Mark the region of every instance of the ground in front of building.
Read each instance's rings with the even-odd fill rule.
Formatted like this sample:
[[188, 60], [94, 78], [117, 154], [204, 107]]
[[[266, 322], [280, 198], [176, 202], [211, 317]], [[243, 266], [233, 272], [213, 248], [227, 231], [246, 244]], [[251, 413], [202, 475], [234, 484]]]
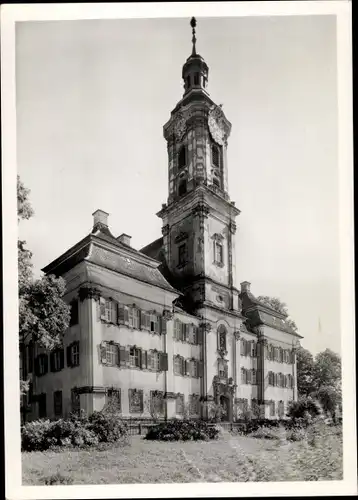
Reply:
[[38, 485], [45, 484], [46, 478], [56, 474], [65, 478], [69, 478], [72, 484], [111, 484], [213, 482], [337, 480], [342, 480], [342, 435], [332, 432], [316, 442], [314, 446], [310, 446], [304, 441], [290, 443], [284, 440], [271, 440], [225, 434], [216, 441], [204, 442], [161, 442], [147, 441], [141, 436], [133, 436], [130, 440], [130, 445], [110, 448], [102, 451], [94, 449], [73, 451], [75, 450], [22, 453], [23, 485]]

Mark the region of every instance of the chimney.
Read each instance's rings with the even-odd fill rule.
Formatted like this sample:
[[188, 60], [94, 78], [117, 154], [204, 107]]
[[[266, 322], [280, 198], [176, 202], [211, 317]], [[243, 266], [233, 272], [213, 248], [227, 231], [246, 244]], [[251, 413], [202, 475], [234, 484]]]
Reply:
[[245, 281], [240, 284], [241, 286], [241, 293], [250, 293], [250, 289], [251, 283], [247, 281]]
[[128, 235], [124, 233], [121, 234], [121, 235], [117, 237], [117, 241], [124, 244], [128, 246], [130, 246], [131, 236]]
[[106, 212], [100, 209], [98, 209], [92, 214], [93, 218], [93, 224], [94, 228], [98, 224], [108, 227], [108, 218], [109, 214]]

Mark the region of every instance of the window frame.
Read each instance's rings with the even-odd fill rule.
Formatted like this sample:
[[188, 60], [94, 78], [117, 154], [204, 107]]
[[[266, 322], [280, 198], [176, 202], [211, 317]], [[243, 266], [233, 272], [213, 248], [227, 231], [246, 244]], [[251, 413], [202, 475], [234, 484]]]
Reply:
[[[220, 169], [221, 165], [221, 160], [220, 149], [218, 145], [214, 144], [212, 144], [211, 149], [211, 162], [214, 167]], [[217, 162], [215, 161], [216, 159], [217, 161]]]
[[178, 155], [178, 169], [180, 170], [186, 167], [187, 165], [187, 149], [185, 145], [182, 145], [179, 150]]
[[224, 250], [222, 242], [217, 240], [214, 240], [214, 263], [216, 264], [223, 265], [224, 263]]
[[[184, 414], [185, 404], [184, 394], [177, 394], [176, 398], [176, 402], [175, 409], [176, 415], [182, 415]], [[179, 404], [180, 402], [180, 406]]]
[[71, 353], [71, 367], [74, 367], [79, 366], [80, 362], [79, 356], [80, 358], [79, 346], [79, 342], [74, 342], [71, 346], [70, 355]]
[[[130, 367], [141, 368], [141, 349], [133, 346], [131, 346], [129, 350], [129, 363]], [[130, 353], [133, 351], [133, 354]]]

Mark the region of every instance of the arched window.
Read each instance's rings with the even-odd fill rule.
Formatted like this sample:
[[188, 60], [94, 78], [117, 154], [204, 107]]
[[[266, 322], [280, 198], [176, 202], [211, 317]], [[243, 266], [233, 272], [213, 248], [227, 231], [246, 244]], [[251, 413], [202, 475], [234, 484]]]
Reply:
[[190, 76], [187, 76], [186, 80], [187, 88], [189, 89], [191, 85], [189, 84], [191, 83], [190, 80]]
[[179, 187], [178, 192], [179, 196], [186, 194], [187, 190], [187, 183], [186, 179], [182, 179], [179, 184]]
[[180, 169], [186, 166], [186, 147], [184, 146], [182, 146], [179, 152], [178, 159], [178, 165]]
[[195, 86], [199, 85], [199, 73], [195, 73], [194, 76], [194, 84]]
[[212, 163], [215, 167], [219, 168], [220, 166], [220, 152], [218, 146], [214, 145], [212, 145]]
[[226, 336], [227, 332], [225, 327], [224, 325], [220, 325], [218, 329], [218, 341], [219, 349], [221, 349], [226, 351]]

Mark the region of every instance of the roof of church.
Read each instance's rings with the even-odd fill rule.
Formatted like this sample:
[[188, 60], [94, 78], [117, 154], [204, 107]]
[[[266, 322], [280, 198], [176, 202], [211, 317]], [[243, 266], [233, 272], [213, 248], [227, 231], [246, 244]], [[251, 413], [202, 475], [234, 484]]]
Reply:
[[163, 237], [161, 237], [152, 242], [141, 249], [140, 252], [152, 258], [157, 259], [159, 253], [162, 249], [163, 245]]
[[[176, 289], [172, 287], [162, 274], [159, 269], [160, 262], [122, 242], [115, 238], [107, 226], [100, 223], [93, 228], [92, 232], [52, 262], [42, 269], [43, 273], [50, 274], [62, 275], [80, 262], [85, 260], [122, 274], [175, 293], [181, 294]], [[105, 247], [101, 246], [101, 242], [110, 245]], [[94, 243], [94, 249], [90, 250]]]

